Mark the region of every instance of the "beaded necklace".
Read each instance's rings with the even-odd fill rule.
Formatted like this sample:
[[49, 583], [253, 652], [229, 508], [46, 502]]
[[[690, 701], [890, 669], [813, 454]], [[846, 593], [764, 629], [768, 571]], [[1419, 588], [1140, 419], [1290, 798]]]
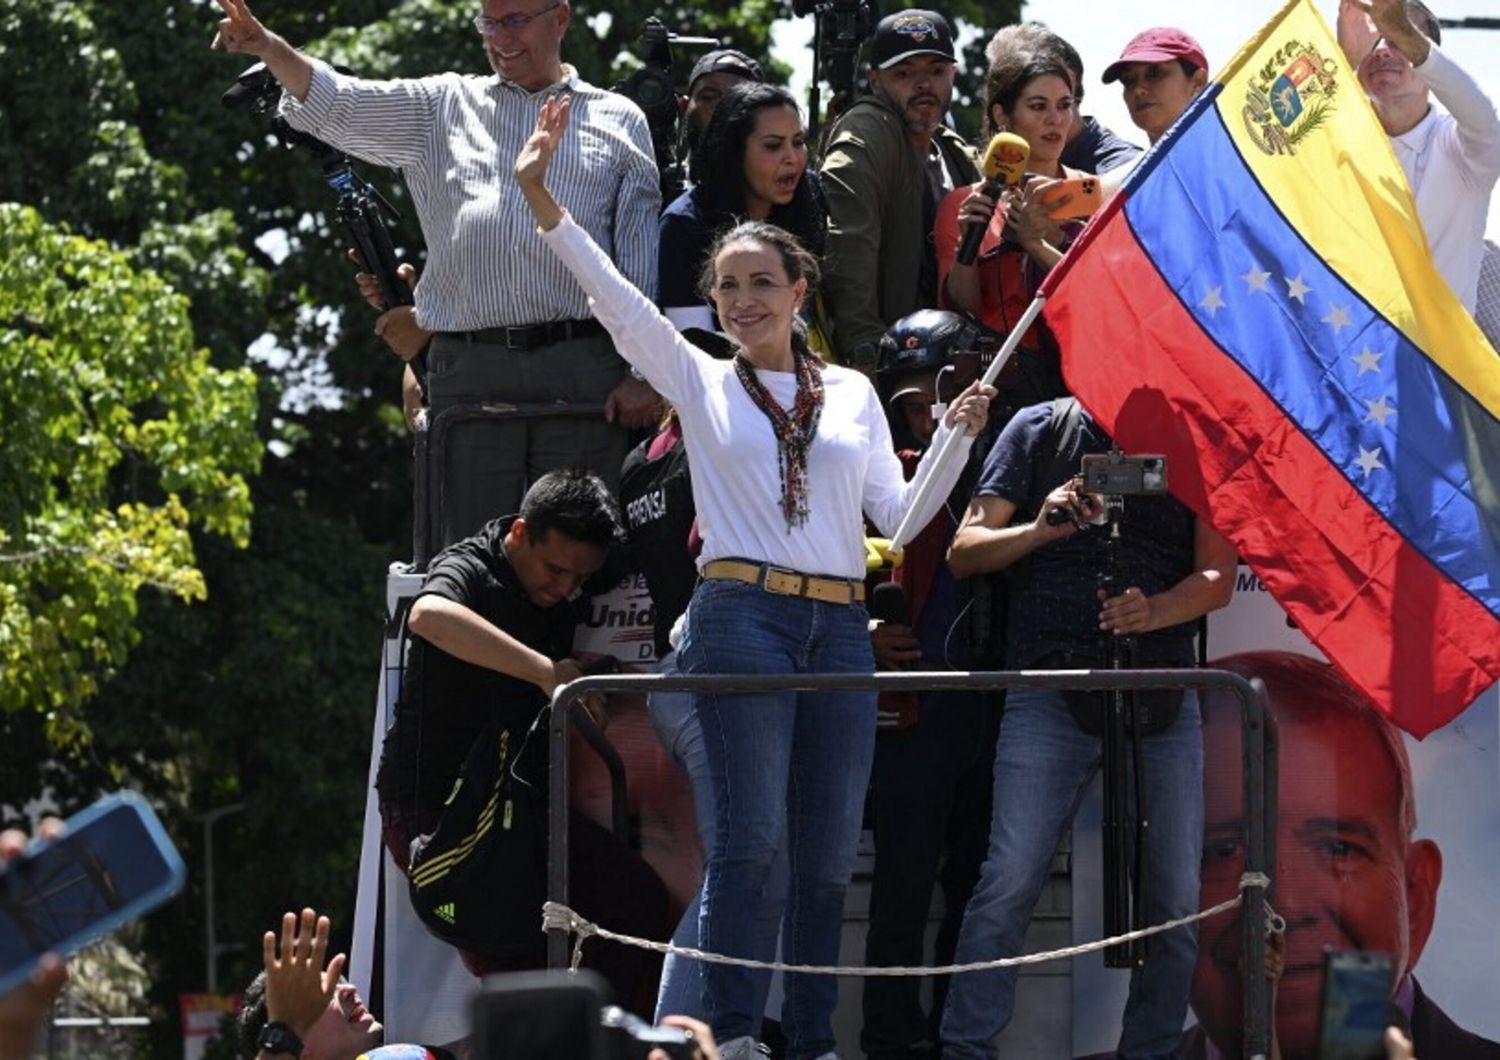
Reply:
[[793, 347], [796, 395], [790, 416], [779, 404], [760, 381], [742, 351], [735, 353], [734, 364], [736, 375], [752, 400], [768, 418], [777, 440], [778, 467], [783, 489], [781, 505], [788, 532], [805, 524], [809, 515], [808, 457], [817, 429], [824, 401], [821, 360], [807, 350]]

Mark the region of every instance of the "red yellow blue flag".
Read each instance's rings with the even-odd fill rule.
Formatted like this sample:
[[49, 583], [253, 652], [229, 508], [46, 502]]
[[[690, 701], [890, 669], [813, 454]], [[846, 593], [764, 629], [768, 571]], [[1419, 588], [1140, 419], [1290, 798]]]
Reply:
[[1068, 386], [1126, 450], [1167, 453], [1172, 491], [1228, 537], [1301, 629], [1377, 707], [1417, 737], [1445, 724], [1500, 678], [1500, 361], [1432, 263], [1415, 206], [1392, 148], [1326, 23], [1308, 0], [1291, 0], [1208, 87], [1129, 178], [1043, 285], [1046, 318], [1061, 343]]

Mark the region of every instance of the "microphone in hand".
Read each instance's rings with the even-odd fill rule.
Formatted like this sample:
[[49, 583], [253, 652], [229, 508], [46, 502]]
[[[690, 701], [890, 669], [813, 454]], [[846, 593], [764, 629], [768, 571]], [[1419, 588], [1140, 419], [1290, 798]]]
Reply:
[[[992, 137], [986, 149], [981, 165], [984, 181], [981, 191], [994, 200], [1004, 188], [1018, 186], [1023, 180], [1030, 151], [1029, 143], [1017, 134], [1009, 132], [1001, 132]], [[974, 264], [987, 224], [972, 223], [966, 226], [956, 257], [957, 263], [965, 266]]]

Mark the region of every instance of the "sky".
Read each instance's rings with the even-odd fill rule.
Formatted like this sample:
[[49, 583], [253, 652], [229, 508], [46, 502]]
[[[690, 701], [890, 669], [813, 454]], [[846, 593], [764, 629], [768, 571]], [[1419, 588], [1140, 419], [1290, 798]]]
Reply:
[[[1279, 0], [1149, 0], [1143, 3], [1120, 3], [1115, 0], [1030, 0], [1023, 10], [1023, 18], [1043, 22], [1074, 44], [1084, 60], [1087, 93], [1083, 110], [1120, 134], [1144, 145], [1144, 140], [1130, 122], [1117, 86], [1104, 86], [1098, 78], [1134, 34], [1151, 25], [1175, 25], [1193, 34], [1202, 44], [1214, 69], [1228, 60], [1279, 8]], [[1493, 100], [1500, 100], [1500, 30], [1445, 29], [1443, 49], [1476, 79]], [[811, 66], [811, 18], [781, 21], [772, 29], [776, 55], [794, 66], [792, 88], [799, 99], [805, 101]], [[1500, 18], [1500, 0], [1427, 0], [1435, 13], [1444, 18], [1479, 17]], [[1500, 196], [1493, 197], [1486, 227], [1491, 239], [1500, 238]], [[1318, 0], [1318, 7], [1331, 24], [1337, 9], [1335, 0]]]

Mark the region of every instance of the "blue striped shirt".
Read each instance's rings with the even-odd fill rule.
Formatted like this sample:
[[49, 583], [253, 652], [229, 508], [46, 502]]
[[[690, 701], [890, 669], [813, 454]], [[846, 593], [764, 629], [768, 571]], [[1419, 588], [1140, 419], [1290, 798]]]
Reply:
[[560, 91], [574, 96], [569, 124], [548, 170], [547, 183], [554, 196], [612, 257], [624, 275], [643, 292], [655, 291], [660, 197], [658, 175], [645, 115], [630, 100], [584, 83], [568, 65], [561, 82], [533, 93], [499, 77], [449, 73], [424, 78], [373, 81], [344, 76], [317, 61], [305, 102], [284, 94], [281, 111], [292, 126], [367, 162], [400, 169], [409, 187], [428, 249], [427, 267], [416, 290], [417, 321], [431, 331], [457, 331], [587, 318], [591, 314], [584, 291], [542, 241], [512, 172], [513, 162], [532, 132], [543, 100]]

